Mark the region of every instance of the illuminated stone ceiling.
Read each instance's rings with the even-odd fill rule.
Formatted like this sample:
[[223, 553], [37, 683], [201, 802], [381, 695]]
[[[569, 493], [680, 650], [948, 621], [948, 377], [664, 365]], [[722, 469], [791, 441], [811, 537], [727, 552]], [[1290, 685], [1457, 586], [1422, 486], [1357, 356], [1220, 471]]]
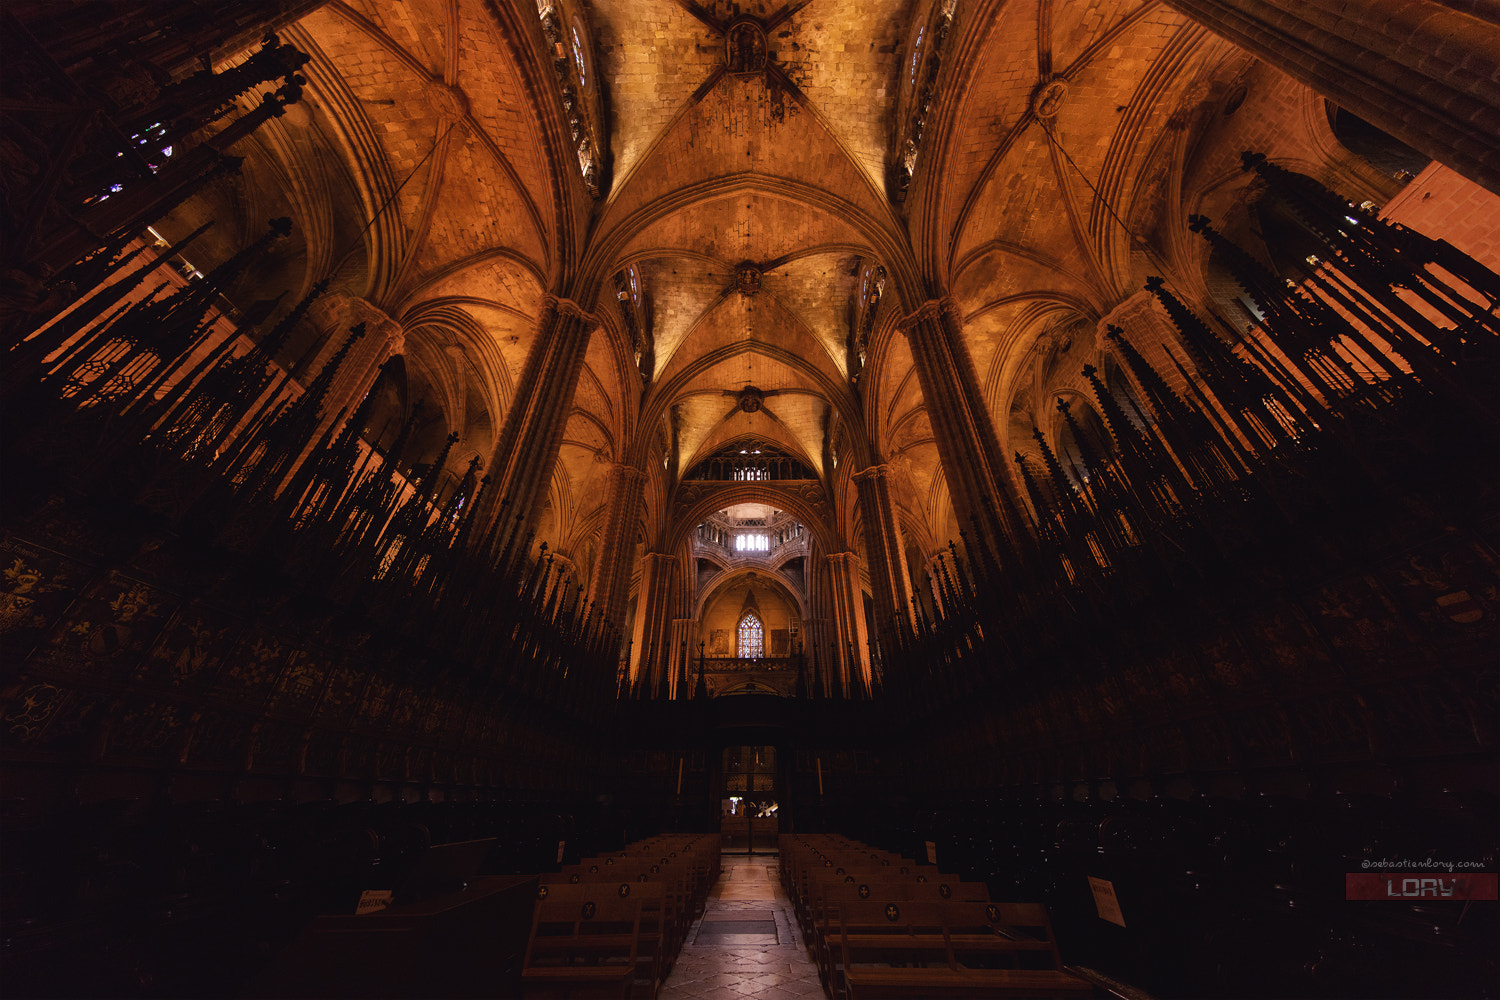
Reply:
[[[803, 0], [741, 3], [639, 0], [470, 0], [334, 0], [285, 33], [312, 56], [307, 103], [256, 137], [241, 179], [206, 197], [197, 214], [233, 218], [242, 231], [269, 214], [292, 214], [300, 229], [276, 277], [302, 291], [324, 273], [405, 326], [407, 393], [441, 409], [440, 425], [462, 437], [451, 462], [489, 461], [546, 293], [573, 299], [600, 316], [566, 430], [541, 536], [586, 561], [613, 462], [652, 470], [642, 537], [648, 545], [669, 532], [670, 473], [744, 435], [775, 442], [819, 472], [833, 497], [829, 532], [858, 549], [850, 474], [872, 463], [890, 463], [907, 542], [926, 556], [957, 532], [932, 430], [898, 319], [934, 296], [956, 296], [978, 379], [1006, 452], [1031, 448], [1032, 427], [1051, 429], [1050, 399], [1083, 385], [1077, 369], [1098, 357], [1095, 325], [1167, 264], [1190, 273], [1197, 249], [1180, 232], [1188, 211], [1242, 217], [1238, 150], [1271, 143], [1298, 148], [1349, 187], [1379, 185], [1333, 141], [1320, 100], [1157, 3], [1131, 0]], [[747, 385], [763, 391], [758, 407], [740, 405]]]

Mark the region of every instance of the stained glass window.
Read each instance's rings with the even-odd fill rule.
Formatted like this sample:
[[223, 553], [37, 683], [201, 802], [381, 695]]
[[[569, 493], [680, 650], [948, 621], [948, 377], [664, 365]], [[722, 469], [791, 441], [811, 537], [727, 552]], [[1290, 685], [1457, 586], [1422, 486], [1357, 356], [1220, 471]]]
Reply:
[[761, 621], [753, 611], [747, 611], [740, 621], [738, 628], [738, 656], [742, 658], [762, 658], [764, 651], [764, 631]]
[[587, 67], [584, 55], [583, 46], [580, 36], [579, 26], [576, 19], [571, 29], [573, 54], [579, 82], [580, 88], [587, 87]]

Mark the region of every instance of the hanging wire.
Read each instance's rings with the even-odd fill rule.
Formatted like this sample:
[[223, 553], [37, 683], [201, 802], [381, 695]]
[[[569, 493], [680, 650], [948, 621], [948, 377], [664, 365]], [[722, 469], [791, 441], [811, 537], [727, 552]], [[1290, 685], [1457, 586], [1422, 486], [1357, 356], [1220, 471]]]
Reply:
[[1094, 195], [1097, 200], [1120, 226], [1133, 243], [1139, 246], [1158, 268], [1170, 270], [1170, 265], [1160, 257], [1149, 243], [1136, 235], [1114, 209], [1110, 203], [1081, 169], [1058, 139], [1047, 121], [1039, 118], [1038, 122], [1042, 127], [1052, 145], [1058, 150]]
[[332, 269], [332, 273], [336, 274], [340, 265], [355, 249], [359, 242], [373, 225], [386, 211], [417, 173], [443, 144], [457, 123], [452, 121], [443, 132], [435, 140], [433, 145], [396, 188], [390, 193], [377, 211], [353, 239], [345, 251], [333, 258], [337, 262]]

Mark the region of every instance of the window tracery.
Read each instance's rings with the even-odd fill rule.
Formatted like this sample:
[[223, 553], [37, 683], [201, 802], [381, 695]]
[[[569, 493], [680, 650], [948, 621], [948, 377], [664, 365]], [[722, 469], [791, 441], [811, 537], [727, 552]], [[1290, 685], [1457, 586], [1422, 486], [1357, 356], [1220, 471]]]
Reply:
[[764, 654], [764, 631], [762, 623], [757, 614], [752, 610], [746, 611], [740, 620], [737, 630], [737, 639], [738, 657], [743, 658], [761, 658]]
[[597, 198], [602, 194], [600, 172], [603, 146], [595, 140], [599, 115], [595, 91], [591, 84], [589, 69], [591, 43], [584, 23], [576, 13], [565, 25], [563, 13], [552, 0], [538, 0], [538, 15], [544, 35], [552, 48], [554, 68], [560, 96], [576, 151], [582, 179], [592, 195]]
[[684, 478], [688, 480], [760, 481], [815, 479], [817, 475], [796, 457], [770, 443], [756, 440], [741, 440], [728, 445], [692, 467]]

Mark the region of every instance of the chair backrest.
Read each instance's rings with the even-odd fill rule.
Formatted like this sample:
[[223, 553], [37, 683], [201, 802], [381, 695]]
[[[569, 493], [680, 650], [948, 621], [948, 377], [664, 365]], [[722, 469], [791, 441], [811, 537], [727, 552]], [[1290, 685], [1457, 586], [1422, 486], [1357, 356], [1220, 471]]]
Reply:
[[875, 900], [853, 899], [840, 903], [839, 924], [846, 937], [852, 934], [865, 935], [889, 934], [896, 935], [943, 934], [944, 921], [941, 903], [922, 900]]
[[836, 894], [831, 894], [830, 903], [835, 900], [840, 904], [846, 901], [885, 900], [910, 900], [917, 897], [918, 886], [908, 880], [896, 881], [863, 877], [854, 882], [838, 885]]
[[1052, 940], [1050, 921], [1045, 906], [1038, 903], [999, 902], [994, 903], [999, 923], [1010, 928], [1029, 930], [1041, 940]]
[[859, 879], [849, 885], [840, 886], [836, 899], [845, 900], [851, 896], [860, 900], [929, 900], [935, 903], [945, 903], [949, 900], [971, 903], [990, 903], [990, 888], [982, 882], [962, 882], [949, 876], [942, 876], [927, 882], [918, 882], [912, 879], [891, 879], [885, 876], [877, 876], [872, 879]]
[[641, 899], [633, 893], [623, 899], [601, 883], [590, 887], [601, 891], [594, 893], [575, 893], [573, 887], [563, 888], [555, 899], [549, 891], [548, 897], [537, 900], [526, 960], [526, 965], [545, 964], [545, 953], [561, 951], [571, 954], [587, 954], [599, 961], [635, 962], [640, 926]]
[[935, 877], [926, 882], [907, 880], [900, 884], [910, 885], [910, 894], [908, 898], [944, 902], [950, 901], [989, 902], [989, 893], [987, 885], [977, 882], [965, 882], [953, 877], [944, 875]]
[[1061, 968], [1061, 961], [1047, 911], [1044, 905], [1037, 903], [998, 902], [989, 904], [995, 908], [995, 917], [992, 922], [1012, 936], [1029, 938], [1045, 943], [1052, 956], [1054, 968]]

